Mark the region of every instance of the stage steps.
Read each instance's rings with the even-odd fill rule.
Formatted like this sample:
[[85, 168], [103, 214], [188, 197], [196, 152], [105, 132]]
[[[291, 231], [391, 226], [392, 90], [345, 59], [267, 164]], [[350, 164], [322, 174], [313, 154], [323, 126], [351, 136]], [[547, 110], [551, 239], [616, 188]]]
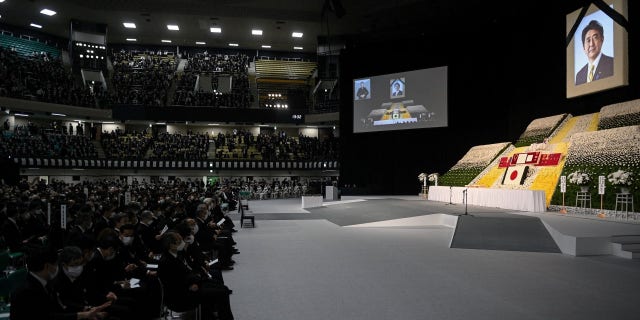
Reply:
[[640, 235], [621, 235], [617, 236], [611, 236], [612, 250], [613, 254], [619, 257], [630, 259], [640, 259]]

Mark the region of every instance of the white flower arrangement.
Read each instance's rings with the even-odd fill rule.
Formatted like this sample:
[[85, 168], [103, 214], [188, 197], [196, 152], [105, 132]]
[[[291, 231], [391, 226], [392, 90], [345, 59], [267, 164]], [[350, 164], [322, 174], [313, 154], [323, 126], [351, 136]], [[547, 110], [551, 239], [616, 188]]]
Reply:
[[428, 175], [428, 181], [433, 182], [437, 180], [438, 174], [439, 173], [432, 173]]
[[481, 168], [485, 168], [501, 151], [507, 147], [511, 143], [505, 142], [491, 144], [485, 145], [481, 145], [472, 147], [450, 170], [458, 169]]
[[538, 135], [542, 133], [550, 133], [549, 131], [564, 118], [566, 114], [561, 114], [557, 115], [543, 118], [539, 118], [532, 121], [527, 127], [522, 135], [523, 138], [531, 136]]
[[573, 184], [581, 186], [585, 186], [588, 185], [591, 180], [591, 179], [588, 173], [583, 172], [579, 171], [576, 171], [568, 175], [569, 182]]
[[607, 178], [610, 183], [615, 186], [630, 186], [633, 184], [634, 180], [633, 173], [620, 169], [612, 173], [608, 174]]
[[576, 133], [571, 137], [565, 166], [578, 165], [597, 166], [601, 165], [610, 166], [627, 166], [633, 168], [640, 167], [640, 146], [637, 142], [640, 137], [640, 126], [636, 125], [616, 128], [591, 132]]
[[425, 178], [427, 178], [427, 174], [423, 173], [421, 173], [418, 175], [418, 179], [420, 182], [424, 182]]

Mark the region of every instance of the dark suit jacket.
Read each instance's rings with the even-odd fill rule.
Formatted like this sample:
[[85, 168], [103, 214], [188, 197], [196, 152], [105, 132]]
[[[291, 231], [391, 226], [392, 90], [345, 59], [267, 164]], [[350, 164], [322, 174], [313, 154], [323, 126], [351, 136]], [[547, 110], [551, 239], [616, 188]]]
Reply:
[[84, 307], [89, 305], [89, 303], [86, 299], [86, 290], [81, 277], [72, 282], [70, 278], [66, 275], [60, 265], [60, 270], [57, 276], [53, 281], [52, 284], [55, 290], [59, 295], [61, 301], [68, 309], [76, 312], [83, 311]]
[[176, 257], [167, 252], [164, 252], [158, 266], [158, 275], [163, 285], [164, 296], [165, 302], [169, 308], [176, 311], [189, 309], [195, 307], [199, 300], [195, 298], [197, 294], [188, 289], [193, 284], [199, 284], [202, 278], [195, 272], [187, 267], [186, 262], [180, 254]]
[[[613, 76], [614, 58], [601, 54], [600, 60], [596, 69], [594, 73], [594, 77], [593, 81], [608, 77]], [[588, 70], [589, 66], [587, 63], [576, 75], [575, 85], [583, 84], [587, 82]]]
[[12, 221], [8, 219], [3, 223], [1, 230], [6, 244], [12, 252], [17, 252], [22, 251], [23, 246], [22, 243], [22, 237], [21, 232], [17, 224]]
[[403, 95], [403, 91], [401, 90], [395, 92], [394, 91], [393, 96], [401, 96]]
[[26, 278], [26, 282], [24, 286], [17, 290], [13, 295], [11, 300], [10, 319], [15, 320], [54, 319], [75, 320], [78, 315], [74, 312], [69, 312], [63, 309], [63, 306], [57, 302], [55, 292], [51, 289], [51, 294], [47, 291], [37, 279], [29, 273]]

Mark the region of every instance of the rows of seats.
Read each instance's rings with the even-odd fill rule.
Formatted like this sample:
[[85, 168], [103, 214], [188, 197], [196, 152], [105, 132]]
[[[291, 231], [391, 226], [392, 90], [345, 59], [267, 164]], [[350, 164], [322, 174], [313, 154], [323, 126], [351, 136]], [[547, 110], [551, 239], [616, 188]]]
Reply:
[[119, 129], [103, 132], [98, 136], [94, 130], [84, 130], [84, 125], [70, 126], [69, 130], [53, 122], [49, 126], [41, 127], [30, 122], [25, 126], [17, 126], [11, 130], [3, 130], [0, 139], [0, 152], [7, 157], [79, 159], [96, 159], [99, 153], [91, 139], [98, 139], [106, 159], [135, 160], [145, 159], [154, 160], [206, 160], [210, 159], [231, 160], [266, 161], [335, 161], [338, 157], [339, 146], [337, 137], [326, 137], [322, 139], [302, 135], [290, 136], [285, 131], [265, 132], [255, 135], [250, 130], [236, 129], [228, 133], [220, 132], [217, 136], [189, 131], [185, 133], [158, 133], [154, 136], [149, 130], [137, 131], [127, 131]]
[[7, 34], [0, 34], [0, 46], [7, 48], [12, 49], [18, 53], [18, 54], [26, 57], [30, 57], [34, 55], [34, 53], [40, 55], [44, 53], [53, 59], [58, 59], [60, 56], [60, 49], [51, 46], [45, 43], [35, 40], [24, 39]]

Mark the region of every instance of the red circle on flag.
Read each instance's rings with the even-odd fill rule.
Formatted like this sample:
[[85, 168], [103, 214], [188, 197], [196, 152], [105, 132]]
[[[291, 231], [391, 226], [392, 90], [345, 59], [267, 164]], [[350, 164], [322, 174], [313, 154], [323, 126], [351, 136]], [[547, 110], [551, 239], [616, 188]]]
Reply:
[[510, 180], [515, 180], [518, 176], [518, 172], [519, 171], [516, 170], [512, 171], [510, 176]]

